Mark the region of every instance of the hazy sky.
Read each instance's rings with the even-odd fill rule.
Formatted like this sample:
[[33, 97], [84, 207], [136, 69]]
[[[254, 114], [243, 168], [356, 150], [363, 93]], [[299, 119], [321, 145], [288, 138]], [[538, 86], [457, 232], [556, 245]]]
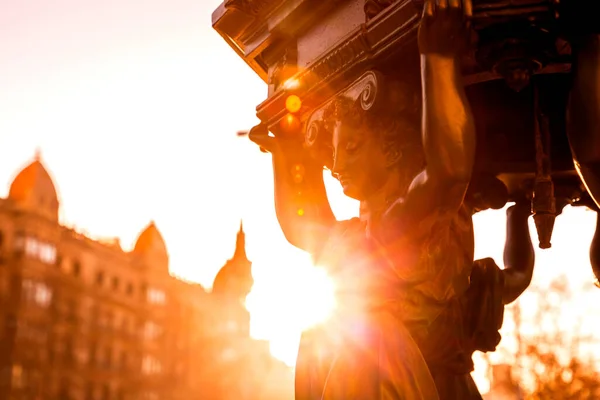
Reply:
[[[255, 124], [255, 106], [266, 98], [266, 87], [211, 28], [211, 14], [220, 0], [16, 0], [0, 0], [0, 195], [5, 195], [16, 171], [31, 160], [37, 147], [41, 148], [43, 159], [55, 181], [62, 205], [62, 220], [98, 237], [121, 237], [124, 248], [130, 248], [140, 230], [153, 218], [166, 239], [174, 272], [209, 286], [217, 271], [231, 254], [239, 221], [243, 217], [248, 236], [248, 254], [255, 264], [254, 270], [257, 286], [274, 287], [283, 282], [294, 286], [294, 274], [290, 271], [300, 254], [285, 243], [274, 216], [269, 155], [262, 154], [247, 139], [236, 137], [235, 132]], [[582, 282], [590, 277], [586, 251], [595, 222], [592, 212], [571, 209], [557, 222], [553, 249], [538, 256], [536, 281], [566, 271]], [[494, 256], [500, 263], [504, 234], [504, 212], [487, 213], [477, 218], [477, 256]], [[333, 202], [340, 218], [356, 212], [356, 203], [343, 198], [332, 184]]]
[[[12, 1], [0, 0], [0, 181], [5, 194], [16, 170], [31, 159], [37, 146], [41, 148], [44, 161], [54, 178], [61, 200], [63, 221], [84, 229], [94, 236], [120, 236], [126, 249], [150, 219], [155, 219], [167, 242], [174, 271], [209, 285], [218, 269], [230, 255], [240, 218], [244, 218], [249, 234], [249, 253], [259, 265], [272, 241], [276, 241], [274, 249], [280, 248], [282, 243], [271, 209], [269, 157], [235, 134], [236, 130], [248, 128], [255, 123], [255, 107], [266, 96], [266, 87], [211, 28], [211, 14], [220, 2], [213, 0], [105, 0], [101, 1], [57, 0], [51, 2], [27, 0]], [[260, 225], [261, 237], [250, 234]]]

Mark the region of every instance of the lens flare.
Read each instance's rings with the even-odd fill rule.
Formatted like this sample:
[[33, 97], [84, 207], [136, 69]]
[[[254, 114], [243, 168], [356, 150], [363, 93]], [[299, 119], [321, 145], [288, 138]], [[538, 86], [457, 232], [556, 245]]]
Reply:
[[282, 85], [283, 89], [288, 90], [294, 90], [299, 88], [300, 86], [300, 81], [296, 79], [289, 79]]
[[291, 133], [297, 132], [300, 130], [301, 124], [299, 119], [295, 116], [289, 113], [286, 116], [280, 120], [280, 127], [285, 131]]
[[303, 253], [292, 259], [281, 263], [274, 261], [253, 267], [256, 274], [254, 287], [246, 300], [246, 307], [250, 313], [251, 319], [251, 335], [256, 339], [269, 341], [271, 354], [292, 367], [295, 363], [301, 333], [311, 327], [327, 320], [332, 314], [336, 307], [335, 294], [333, 282], [324, 269], [314, 266], [308, 255]]
[[288, 112], [292, 113], [296, 113], [300, 110], [302, 106], [302, 102], [300, 98], [296, 95], [291, 95], [287, 97], [285, 105]]

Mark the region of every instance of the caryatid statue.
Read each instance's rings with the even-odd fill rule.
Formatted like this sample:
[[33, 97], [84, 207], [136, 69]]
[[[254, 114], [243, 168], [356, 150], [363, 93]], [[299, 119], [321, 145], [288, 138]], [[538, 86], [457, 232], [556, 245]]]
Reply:
[[[418, 37], [421, 56], [421, 89], [417, 79], [389, 80], [375, 72], [369, 72], [314, 113], [308, 121], [304, 143], [295, 136], [270, 137], [262, 124], [250, 131], [250, 138], [273, 155], [276, 212], [284, 234], [290, 243], [312, 254], [317, 264], [326, 268], [336, 284], [338, 307], [334, 316], [307, 340], [314, 351], [300, 349], [298, 363], [313, 369], [308, 379], [297, 379], [296, 399], [463, 399], [459, 381], [452, 385], [454, 393], [438, 393], [435, 380], [422, 349], [436, 336], [447, 336], [442, 348], [427, 350], [443, 355], [444, 362], [450, 363], [465, 357], [462, 300], [467, 292], [473, 261], [474, 241], [470, 209], [463, 203], [472, 172], [475, 149], [475, 129], [469, 105], [465, 95], [460, 68], [460, 57], [468, 41], [468, 23], [472, 7], [470, 0], [427, 0], [425, 4]], [[323, 165], [328, 166], [341, 184], [345, 194], [361, 202], [360, 218], [337, 222], [328, 203], [322, 176]], [[446, 324], [443, 333], [429, 329], [443, 315], [456, 325]], [[317, 370], [325, 366], [325, 375]]]

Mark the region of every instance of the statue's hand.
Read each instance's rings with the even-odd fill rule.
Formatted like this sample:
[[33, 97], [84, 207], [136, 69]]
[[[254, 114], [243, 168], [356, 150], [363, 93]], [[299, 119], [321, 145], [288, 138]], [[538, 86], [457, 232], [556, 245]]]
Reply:
[[289, 157], [304, 150], [301, 141], [294, 139], [296, 138], [278, 137], [270, 136], [269, 131], [266, 125], [261, 123], [251, 129], [248, 135], [250, 140], [259, 145], [262, 151], [268, 152], [279, 155], [284, 154]]
[[418, 36], [419, 49], [422, 54], [433, 54], [451, 57], [459, 55], [466, 47], [469, 42], [470, 36], [469, 20], [472, 15], [472, 0], [425, 0]]
[[272, 153], [277, 150], [277, 145], [276, 141], [274, 137], [269, 136], [269, 132], [267, 127], [264, 123], [260, 123], [252, 128], [249, 132], [248, 136], [250, 140], [258, 145], [262, 151], [268, 152]]
[[285, 136], [279, 137], [271, 136], [266, 125], [261, 123], [251, 129], [248, 135], [250, 140], [259, 145], [262, 151], [271, 153], [275, 157], [280, 160], [285, 160], [286, 163], [302, 163], [305, 167], [312, 166], [322, 171], [322, 167], [303, 145], [303, 141], [294, 136], [290, 137]]

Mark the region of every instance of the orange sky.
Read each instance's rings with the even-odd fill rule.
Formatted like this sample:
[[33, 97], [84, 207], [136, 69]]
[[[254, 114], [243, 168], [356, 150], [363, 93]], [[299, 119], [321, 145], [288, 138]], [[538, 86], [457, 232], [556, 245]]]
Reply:
[[[130, 248], [140, 230], [152, 219], [156, 220], [169, 248], [173, 272], [209, 286], [221, 265], [231, 254], [240, 217], [247, 231], [248, 253], [254, 264], [255, 280], [268, 300], [282, 293], [274, 289], [283, 282], [297, 289], [287, 296], [303, 296], [294, 278], [305, 265], [303, 255], [286, 243], [279, 230], [273, 210], [270, 158], [235, 132], [255, 124], [255, 106], [266, 97], [266, 87], [212, 29], [210, 15], [220, 0], [106, 0], [86, 3], [79, 0], [0, 1], [0, 186], [0, 195], [6, 195], [13, 173], [32, 158], [36, 147], [41, 147], [43, 159], [55, 179], [62, 206], [62, 220], [99, 237], [120, 237], [125, 248]], [[553, 249], [539, 255], [535, 280], [541, 280], [567, 270], [579, 283], [591, 278], [586, 252], [594, 225], [593, 213], [572, 209], [557, 221]], [[505, 227], [503, 211], [477, 216], [477, 256], [493, 256], [500, 262]], [[337, 217], [344, 218], [356, 214], [356, 203], [343, 197], [334, 181], [328, 180]], [[263, 308], [254, 318], [267, 318], [277, 312]], [[261, 336], [277, 335], [263, 331]]]

